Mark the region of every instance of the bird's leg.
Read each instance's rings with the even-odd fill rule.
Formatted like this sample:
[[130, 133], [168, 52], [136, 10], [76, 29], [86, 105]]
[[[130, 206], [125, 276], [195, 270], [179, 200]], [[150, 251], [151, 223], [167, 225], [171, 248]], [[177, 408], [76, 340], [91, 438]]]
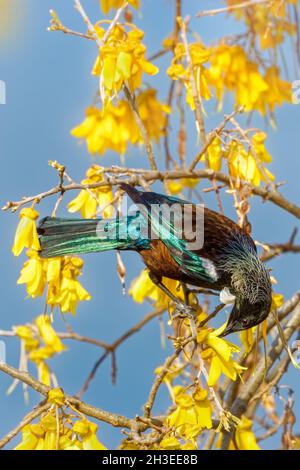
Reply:
[[186, 307], [190, 310], [190, 314], [187, 316], [192, 317], [194, 317], [195, 309], [190, 306], [189, 303], [189, 295], [191, 292], [191, 291], [187, 286], [185, 283], [181, 282], [182, 287], [184, 296], [185, 303]]
[[[178, 316], [188, 317], [189, 316], [193, 315], [194, 311], [194, 309], [187, 304], [183, 303], [175, 296], [170, 291], [154, 273], [150, 271], [149, 276], [153, 283], [158, 287], [175, 303], [176, 309]], [[175, 318], [177, 315], [174, 315], [176, 316], [172, 318]]]
[[220, 295], [219, 292], [209, 289], [201, 288], [197, 288], [199, 289], [189, 289], [190, 294], [191, 293], [198, 294], [209, 295], [218, 296]]

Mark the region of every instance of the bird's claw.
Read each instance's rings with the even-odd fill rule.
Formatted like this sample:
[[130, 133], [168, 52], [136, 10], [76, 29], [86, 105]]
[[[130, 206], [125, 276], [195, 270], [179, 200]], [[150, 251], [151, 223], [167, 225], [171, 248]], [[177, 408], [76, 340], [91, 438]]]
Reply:
[[174, 315], [173, 316], [173, 320], [177, 319], [178, 318], [194, 318], [195, 310], [194, 308], [185, 304], [181, 303], [177, 303], [175, 307]]

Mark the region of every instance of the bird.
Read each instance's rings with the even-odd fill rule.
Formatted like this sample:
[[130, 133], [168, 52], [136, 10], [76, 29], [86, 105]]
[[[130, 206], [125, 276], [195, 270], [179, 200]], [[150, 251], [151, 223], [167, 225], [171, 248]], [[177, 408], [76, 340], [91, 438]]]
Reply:
[[[41, 247], [40, 256], [46, 258], [111, 250], [126, 250], [138, 252], [149, 271], [149, 275], [153, 282], [172, 298], [180, 310], [189, 312], [188, 308], [171, 293], [162, 282], [162, 278], [169, 278], [190, 286], [194, 286], [220, 293], [221, 302], [232, 306], [226, 326], [221, 336], [248, 329], [258, 325], [266, 319], [271, 309], [272, 299], [272, 289], [269, 271], [259, 258], [256, 246], [251, 236], [229, 218], [206, 207], [199, 211], [199, 206], [183, 199], [150, 191], [139, 190], [134, 186], [121, 182], [120, 187], [132, 200], [137, 210], [133, 213], [111, 219], [85, 219], [46, 217], [41, 220], [38, 226]], [[179, 230], [178, 219], [185, 216], [186, 226], [183, 230]], [[175, 207], [172, 218], [167, 212]]]

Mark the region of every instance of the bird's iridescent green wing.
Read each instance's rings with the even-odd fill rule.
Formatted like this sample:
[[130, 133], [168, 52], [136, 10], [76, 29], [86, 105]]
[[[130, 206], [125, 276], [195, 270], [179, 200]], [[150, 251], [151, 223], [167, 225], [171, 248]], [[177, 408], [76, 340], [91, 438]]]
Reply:
[[[196, 223], [190, 219], [195, 218], [196, 206], [189, 202], [176, 197], [163, 195], [152, 192], [145, 192], [139, 191], [134, 188], [124, 185], [124, 189], [138, 206], [141, 213], [150, 222], [152, 233], [164, 243], [169, 250], [172, 257], [178, 264], [181, 271], [202, 281], [211, 283], [216, 281], [218, 277], [214, 264], [210, 260], [206, 259], [197, 252], [202, 248], [200, 239], [197, 249], [191, 247], [191, 240], [193, 235], [189, 229], [182, 228], [182, 221], [185, 217], [185, 223], [192, 228]], [[203, 213], [202, 209], [202, 222], [200, 219], [200, 235], [204, 236]]]

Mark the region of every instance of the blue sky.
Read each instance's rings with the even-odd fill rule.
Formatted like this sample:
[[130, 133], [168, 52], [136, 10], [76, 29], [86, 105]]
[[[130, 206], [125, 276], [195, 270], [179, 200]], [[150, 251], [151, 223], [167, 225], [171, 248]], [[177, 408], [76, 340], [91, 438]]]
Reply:
[[[37, 193], [56, 184], [56, 173], [47, 165], [47, 161], [56, 159], [65, 165], [75, 181], [82, 179], [87, 167], [93, 162], [106, 166], [119, 163], [119, 157], [109, 151], [104, 157], [94, 158], [88, 155], [84, 145], [80, 146], [70, 134], [70, 129], [82, 120], [85, 107], [92, 101], [98, 81], [89, 75], [97, 51], [91, 42], [57, 33], [47, 33], [50, 7], [57, 10], [62, 21], [76, 30], [84, 30], [81, 19], [74, 9], [72, 0], [26, 0], [16, 0], [20, 7], [20, 17], [12, 35], [0, 43], [0, 79], [7, 83], [7, 104], [0, 108], [1, 206], [8, 200]], [[118, 374], [116, 386], [110, 383], [110, 359], [101, 368], [85, 397], [87, 401], [105, 409], [130, 416], [140, 412], [153, 380], [153, 370], [164, 361], [168, 351], [161, 348], [158, 322], [154, 321], [117, 351]], [[115, 269], [115, 253], [86, 256], [82, 282], [92, 295], [92, 300], [79, 306], [76, 317], [67, 317], [75, 331], [107, 341], [113, 341], [152, 308], [135, 304], [128, 296], [123, 297]], [[44, 299], [27, 300], [24, 287], [15, 285], [24, 258], [14, 258], [10, 252], [18, 216], [3, 212], [0, 216], [1, 235], [0, 262], [0, 329], [9, 329], [14, 325], [28, 322], [42, 312]], [[286, 105], [277, 112], [278, 130], [269, 129], [267, 147], [273, 158], [271, 169], [279, 181], [288, 181], [281, 191], [288, 197], [299, 204], [299, 128], [300, 106]], [[61, 385], [70, 393], [76, 393], [100, 353], [96, 347], [68, 342], [69, 350], [51, 362]], [[254, 238], [267, 242], [286, 241], [297, 224], [296, 219], [268, 203], [254, 199], [250, 216]], [[137, 22], [146, 32], [145, 40], [150, 54], [160, 49], [162, 40], [173, 28], [173, 0], [142, 0], [143, 10], [137, 17]], [[6, 397], [5, 392], [10, 382], [9, 378], [0, 376], [0, 434], [2, 435], [19, 422], [24, 413], [22, 388], [18, 387], [12, 396]], [[289, 297], [299, 286], [299, 260], [294, 256], [287, 255], [271, 263], [278, 282], [278, 291]], [[214, 18], [193, 19], [192, 27], [207, 42], [236, 30], [239, 26], [220, 15]], [[144, 150], [130, 148], [125, 158], [129, 166], [148, 167]], [[126, 254], [127, 284], [140, 272], [142, 265], [136, 254]], [[121, 434], [116, 429], [100, 424], [100, 436], [105, 445], [116, 446]], [[193, 16], [201, 9], [220, 6], [220, 2], [184, 0], [184, 9]], [[7, 339], [7, 362], [17, 367], [19, 355], [19, 345], [17, 339]], [[188, 147], [189, 155], [193, 156], [198, 147], [191, 114], [188, 122], [189, 138]], [[82, 0], [93, 20], [101, 18], [98, 0]], [[217, 114], [212, 106], [207, 108], [207, 129], [211, 129], [222, 120], [222, 114]], [[294, 388], [299, 400], [299, 373], [292, 369], [284, 381]], [[159, 87], [162, 100], [166, 97], [168, 82], [160, 76], [147, 80]], [[48, 215], [56, 201], [48, 199], [39, 208], [42, 216]], [[167, 396], [162, 391], [156, 411], [161, 413], [168, 404]], [[230, 196], [224, 195], [226, 214], [233, 216]], [[162, 72], [168, 66], [170, 58], [166, 57], [156, 61]], [[31, 393], [26, 412], [37, 402], [38, 397]], [[211, 195], [204, 200], [212, 208], [216, 207], [215, 198]], [[254, 125], [265, 129], [264, 119], [254, 118]], [[158, 161], [162, 164], [163, 149], [157, 148]], [[63, 330], [63, 321], [57, 316], [56, 328]], [[266, 445], [274, 447], [278, 444], [275, 438]], [[225, 105], [225, 111], [230, 111], [230, 99]], [[202, 182], [200, 188], [207, 187], [207, 182]], [[292, 80], [300, 78], [294, 73]]]

